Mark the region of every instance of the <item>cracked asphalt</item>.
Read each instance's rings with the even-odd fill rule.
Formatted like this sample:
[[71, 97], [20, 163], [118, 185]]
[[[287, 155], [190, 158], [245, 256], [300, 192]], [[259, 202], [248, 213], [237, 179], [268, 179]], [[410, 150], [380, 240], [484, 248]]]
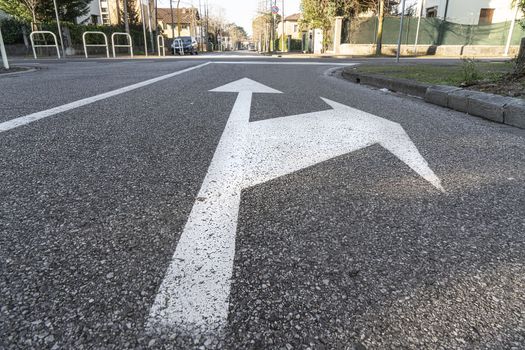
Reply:
[[[355, 85], [340, 78], [330, 60], [322, 59], [323, 65], [213, 64], [143, 87], [0, 133], [0, 349], [502, 349], [525, 350], [525, 131], [431, 105], [418, 99]], [[280, 94], [254, 94], [250, 121], [264, 120], [330, 109], [323, 97], [401, 124], [446, 189], [442, 194], [387, 150], [376, 144], [242, 191], [227, 326], [220, 336], [146, 331], [145, 323], [237, 96], [208, 91], [244, 77], [284, 92]], [[0, 123], [211, 61], [221, 60], [294, 62], [290, 59], [233, 57], [211, 58], [203, 56], [194, 59], [27, 61], [19, 63], [38, 67], [35, 72], [0, 77]]]

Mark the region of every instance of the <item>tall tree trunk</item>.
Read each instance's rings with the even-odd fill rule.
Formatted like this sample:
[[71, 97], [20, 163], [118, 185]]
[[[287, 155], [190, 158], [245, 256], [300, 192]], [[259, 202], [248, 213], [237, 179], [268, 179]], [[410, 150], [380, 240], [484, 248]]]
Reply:
[[180, 0], [178, 0], [177, 5], [176, 16], [177, 14], [177, 36], [179, 37], [181, 36], [180, 31], [180, 25], [181, 27], [180, 18], [180, 10], [179, 8], [180, 4]]
[[36, 10], [34, 7], [32, 10], [31, 8], [32, 16], [32, 24], [31, 22], [32, 31], [36, 31], [37, 30], [36, 19]]
[[130, 31], [129, 28], [129, 23], [128, 6], [128, 0], [124, 0], [124, 5], [123, 3], [124, 11], [124, 17], [125, 30], [128, 35]]
[[121, 21], [120, 4], [120, 0], [117, 0], [116, 2], [117, 18], [117, 24], [120, 25], [121, 25], [122, 21]]
[[381, 55], [382, 49], [383, 24], [384, 22], [384, 14], [385, 0], [380, 0], [379, 3], [378, 25], [377, 29], [376, 42], [376, 55]]
[[521, 41], [519, 53], [517, 57], [516, 62], [515, 72], [517, 76], [525, 75], [525, 37], [521, 39]]

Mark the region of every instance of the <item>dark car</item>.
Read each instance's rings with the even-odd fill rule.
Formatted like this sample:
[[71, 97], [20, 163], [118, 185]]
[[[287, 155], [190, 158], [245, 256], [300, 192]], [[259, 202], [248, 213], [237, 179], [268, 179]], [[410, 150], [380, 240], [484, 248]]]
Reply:
[[184, 52], [184, 54], [197, 55], [198, 53], [198, 46], [197, 42], [194, 37], [188, 36], [184, 36], [180, 37], [176, 37], [173, 41], [171, 48], [172, 48], [172, 53], [175, 54], [181, 54], [182, 48]]

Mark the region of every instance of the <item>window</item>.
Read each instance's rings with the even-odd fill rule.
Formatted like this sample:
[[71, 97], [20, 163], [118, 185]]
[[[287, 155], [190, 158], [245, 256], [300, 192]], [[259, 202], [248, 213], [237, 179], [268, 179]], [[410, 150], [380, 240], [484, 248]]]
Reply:
[[91, 24], [96, 24], [94, 25], [98, 24], [99, 20], [98, 19], [98, 15], [91, 15]]
[[480, 15], [478, 24], [481, 25], [487, 25], [492, 24], [493, 17], [495, 9], [493, 8], [482, 8], [480, 11]]
[[298, 25], [294, 25], [293, 28], [294, 33], [297, 33], [298, 29]]
[[426, 9], [426, 17], [437, 17], [438, 12], [438, 8], [439, 7], [435, 6]]

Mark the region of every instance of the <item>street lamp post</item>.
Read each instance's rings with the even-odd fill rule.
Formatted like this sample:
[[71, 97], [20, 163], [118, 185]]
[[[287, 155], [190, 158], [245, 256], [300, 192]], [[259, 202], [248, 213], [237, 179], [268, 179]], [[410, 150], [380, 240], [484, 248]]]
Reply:
[[63, 57], [65, 57], [66, 56], [63, 40], [60, 23], [57, 4], [56, 1], [57, 0], [53, 0], [57, 24], [58, 34], [59, 34], [60, 42], [62, 50]]
[[281, 36], [282, 44], [282, 52], [286, 51], [285, 50], [285, 10], [284, 8], [285, 4], [285, 0], [282, 0], [282, 37]]
[[146, 29], [145, 18], [144, 14], [144, 10], [143, 5], [144, 7], [143, 0], [140, 0], [140, 13], [142, 21], [143, 31], [144, 45], [145, 51], [145, 55], [147, 58], [148, 54], [147, 38]]
[[513, 33], [516, 21], [516, 17], [518, 16], [519, 8], [518, 0], [517, 2], [516, 0], [515, 7], [514, 16], [513, 16], [509, 30], [505, 47], [504, 54], [506, 56], [510, 55], [509, 54], [510, 47]]
[[1, 28], [0, 29], [0, 53], [2, 56], [3, 65], [5, 69], [9, 69], [9, 65], [6, 52], [2, 35]]
[[420, 27], [422, 14], [424, 4], [424, 0], [419, 0], [418, 3], [417, 9], [418, 13], [418, 19], [416, 32], [414, 46], [414, 56], [417, 56], [417, 48], [419, 36]]

